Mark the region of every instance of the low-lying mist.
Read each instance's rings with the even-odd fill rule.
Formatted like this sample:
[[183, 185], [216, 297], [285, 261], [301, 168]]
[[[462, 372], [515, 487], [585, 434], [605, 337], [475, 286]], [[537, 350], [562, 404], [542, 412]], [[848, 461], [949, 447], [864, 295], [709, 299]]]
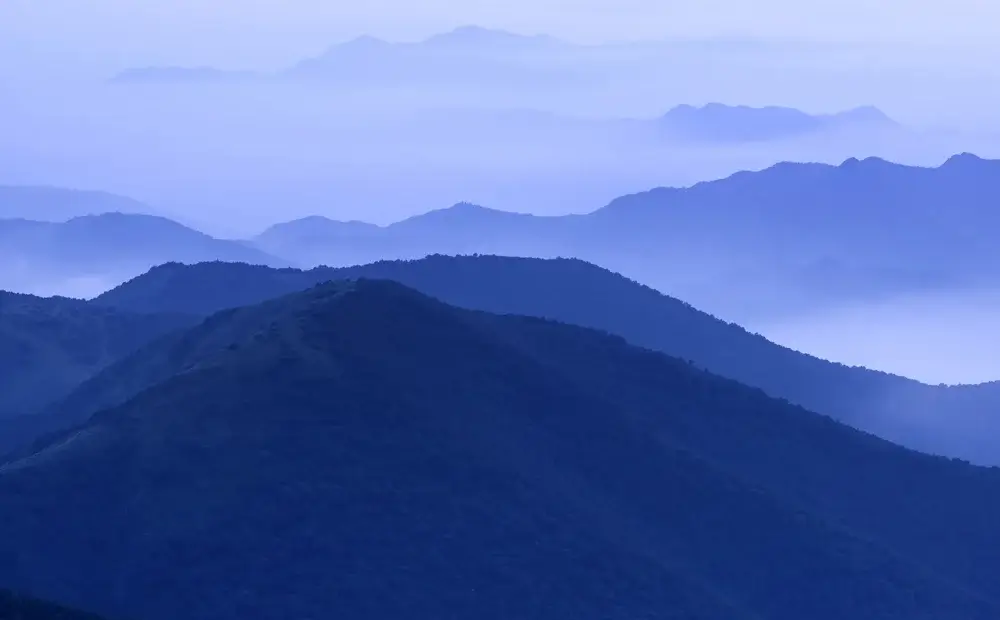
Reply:
[[774, 320], [751, 321], [745, 326], [775, 342], [816, 356], [850, 365], [863, 366], [912, 378], [931, 384], [972, 384], [1000, 380], [1000, 331], [997, 318], [1000, 314], [1000, 290], [984, 291], [962, 291], [899, 297], [882, 301], [836, 306]]

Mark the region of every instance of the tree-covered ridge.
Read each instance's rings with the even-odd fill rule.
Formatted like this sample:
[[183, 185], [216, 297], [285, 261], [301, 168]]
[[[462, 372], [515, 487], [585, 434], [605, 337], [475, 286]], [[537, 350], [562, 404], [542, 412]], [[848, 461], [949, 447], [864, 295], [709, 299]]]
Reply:
[[993, 620], [999, 612], [999, 473], [908, 451], [662, 354], [634, 347], [615, 336], [541, 319], [463, 311], [391, 282], [362, 280], [325, 285], [251, 308], [219, 313], [197, 328], [143, 349], [128, 365], [137, 376], [148, 372], [147, 386], [45, 448], [0, 469], [0, 557], [21, 558], [20, 566], [0, 566], [0, 579], [27, 590], [151, 620], [173, 618], [318, 617], [335, 608], [346, 617], [608, 618], [670, 617], [695, 619], [828, 620], [856, 617]]
[[154, 338], [191, 323], [191, 318], [177, 315], [132, 313], [104, 308], [73, 299], [61, 298], [44, 298], [0, 291], [0, 414], [0, 419], [29, 414], [67, 394], [80, 383], [101, 369]]
[[432, 256], [416, 261], [386, 261], [340, 269], [321, 267], [306, 271], [220, 263], [163, 265], [97, 298], [94, 303], [136, 311], [162, 310], [207, 315], [218, 310], [257, 303], [331, 280], [365, 277], [395, 280], [451, 304], [472, 309], [543, 317], [615, 333], [640, 346], [661, 351], [719, 374], [913, 448], [987, 464], [1000, 464], [1000, 383], [955, 387], [930, 386], [881, 372], [844, 366], [788, 349], [598, 266], [572, 259], [549, 260], [490, 256]]

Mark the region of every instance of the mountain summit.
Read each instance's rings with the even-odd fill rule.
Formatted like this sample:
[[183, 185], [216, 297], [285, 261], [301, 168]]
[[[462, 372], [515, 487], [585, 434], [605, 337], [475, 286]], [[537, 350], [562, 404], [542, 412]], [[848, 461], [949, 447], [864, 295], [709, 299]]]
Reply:
[[999, 615], [995, 518], [1000, 515], [997, 473], [915, 454], [694, 368], [686, 362], [629, 346], [617, 337], [543, 320], [463, 311], [391, 282], [359, 280], [327, 284], [257, 306], [217, 314], [198, 327], [150, 346], [129, 360], [127, 372], [151, 381], [83, 425], [0, 469], [0, 558], [0, 582], [102, 612], [150, 620], [328, 616], [508, 619], [673, 617], [697, 620], [837, 620], [856, 617], [992, 620]]
[[896, 126], [895, 122], [874, 106], [865, 106], [833, 114], [812, 115], [793, 108], [774, 106], [761, 107], [731, 106], [719, 103], [710, 103], [701, 107], [681, 105], [669, 110], [660, 120], [660, 127], [668, 138], [689, 141], [726, 143], [755, 142], [784, 139], [825, 131], [855, 127], [874, 128], [890, 128]]

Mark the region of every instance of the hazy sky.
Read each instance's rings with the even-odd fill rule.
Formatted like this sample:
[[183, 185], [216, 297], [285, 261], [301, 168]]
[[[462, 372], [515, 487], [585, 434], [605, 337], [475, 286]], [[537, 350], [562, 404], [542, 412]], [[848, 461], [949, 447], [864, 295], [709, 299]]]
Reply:
[[332, 42], [366, 32], [393, 39], [411, 39], [469, 23], [524, 32], [545, 32], [580, 41], [688, 36], [761, 36], [908, 41], [1000, 41], [1000, 3], [995, 0], [600, 0], [366, 0], [360, 3], [343, 0], [0, 0], [0, 65], [9, 68], [38, 62], [54, 67], [68, 63], [108, 66], [142, 63], [212, 63], [266, 68], [281, 65], [321, 49]]

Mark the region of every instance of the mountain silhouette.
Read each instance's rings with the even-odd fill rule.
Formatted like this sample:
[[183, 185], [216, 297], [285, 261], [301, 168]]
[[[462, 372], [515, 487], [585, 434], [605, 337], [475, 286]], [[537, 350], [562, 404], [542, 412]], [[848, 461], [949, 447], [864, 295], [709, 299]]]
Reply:
[[[632, 347], [615, 336], [540, 319], [458, 310], [393, 282], [363, 280], [327, 284], [253, 307], [221, 312], [193, 330], [150, 346], [129, 365], [133, 373], [149, 372], [155, 383], [33, 453], [0, 468], [0, 558], [0, 578], [13, 586], [102, 612], [147, 619], [277, 617], [406, 617], [545, 618], [670, 617], [712, 620], [824, 620], [856, 617], [990, 620], [998, 615], [998, 472], [910, 452], [658, 353]], [[181, 339], [192, 344], [185, 356], [170, 358]], [[178, 371], [159, 381], [164, 364]]]
[[415, 42], [394, 43], [368, 36], [359, 37], [330, 47], [320, 55], [300, 61], [279, 74], [285, 80], [316, 80], [352, 86], [378, 84], [407, 85], [424, 88], [446, 85], [470, 85], [520, 87], [544, 85], [548, 81], [558, 83], [572, 79], [572, 73], [561, 69], [545, 60], [567, 45], [546, 35], [528, 36], [473, 26], [465, 26]]
[[353, 242], [359, 239], [378, 237], [382, 231], [380, 227], [369, 223], [357, 221], [338, 221], [320, 216], [311, 216], [271, 226], [252, 240], [253, 246], [276, 256], [294, 256], [297, 263], [317, 264], [329, 259], [330, 248], [338, 246], [342, 241]]
[[152, 208], [136, 200], [107, 192], [75, 190], [45, 186], [0, 186], [0, 219], [24, 219], [48, 222], [63, 222], [72, 218], [113, 212], [154, 215]]
[[419, 44], [423, 46], [454, 49], [466, 51], [480, 49], [509, 50], [531, 50], [539, 48], [543, 49], [569, 45], [564, 42], [548, 35], [524, 35], [503, 30], [486, 28], [472, 25], [459, 27], [447, 32], [430, 36]]
[[22, 219], [0, 220], [0, 287], [36, 293], [30, 287], [40, 282], [92, 277], [115, 284], [164, 262], [174, 261], [191, 263], [209, 260], [234, 261], [282, 266], [288, 263], [240, 242], [216, 239], [166, 218], [139, 214], [105, 213], [99, 215], [75, 217], [65, 222], [44, 222]]
[[360, 264], [382, 259], [414, 259], [430, 254], [492, 254], [544, 257], [574, 257], [604, 266], [737, 320], [823, 307], [830, 301], [865, 301], [901, 293], [991, 286], [999, 277], [1000, 256], [991, 232], [1000, 224], [1000, 213], [993, 207], [1000, 199], [1000, 162], [962, 153], [936, 168], [906, 166], [875, 158], [846, 161], [840, 165], [782, 163], [761, 171], [747, 172], [685, 188], [660, 188], [619, 198], [590, 215], [534, 217], [460, 205], [379, 228], [366, 228], [354, 235], [340, 228], [336, 234], [285, 235], [280, 246], [269, 245], [268, 235], [256, 241], [263, 250], [279, 248], [299, 266]]
[[[34, 412], [43, 406], [62, 397], [105, 366], [119, 359], [149, 341], [172, 330], [189, 325], [191, 319], [180, 315], [138, 314], [112, 310], [78, 300], [62, 298], [44, 298], [0, 292], [0, 420]], [[0, 439], [0, 446], [4, 445], [6, 438]]]
[[881, 111], [872, 106], [865, 106], [838, 113], [814, 115], [792, 108], [771, 106], [757, 108], [746, 106], [733, 106], [717, 103], [711, 103], [701, 107], [681, 105], [672, 109], [659, 119], [660, 129], [667, 138], [688, 141], [715, 143], [730, 143], [753, 142], [784, 139], [822, 131], [858, 127], [870, 130], [878, 128], [893, 128], [897, 125]]
[[876, 371], [837, 364], [788, 349], [607, 270], [576, 260], [547, 260], [478, 256], [456, 257], [434, 256], [415, 261], [387, 261], [344, 269], [280, 270], [230, 264], [163, 265], [95, 299], [93, 303], [135, 312], [167, 312], [204, 315], [292, 293], [326, 281], [362, 277], [394, 280], [454, 305], [477, 310], [535, 316], [607, 331], [624, 337], [631, 343], [687, 360], [714, 373], [760, 389], [846, 423], [918, 450], [1000, 465], [996, 443], [1000, 433], [1000, 420], [994, 414], [1000, 403], [1000, 384], [949, 387], [928, 385]]

